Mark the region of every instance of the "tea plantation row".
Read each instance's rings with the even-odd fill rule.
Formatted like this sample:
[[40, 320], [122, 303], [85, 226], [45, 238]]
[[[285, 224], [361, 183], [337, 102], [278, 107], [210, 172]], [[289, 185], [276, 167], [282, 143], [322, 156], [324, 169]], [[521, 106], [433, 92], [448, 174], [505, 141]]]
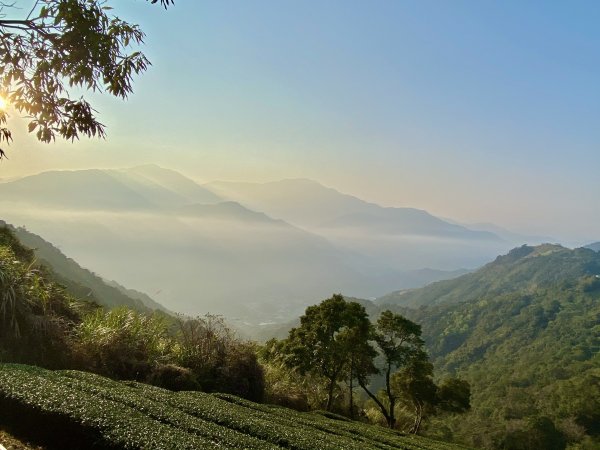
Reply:
[[447, 450], [459, 448], [454, 445], [430, 440], [352, 421], [322, 413], [303, 413], [280, 407], [254, 403], [230, 395], [195, 392], [173, 392], [144, 384], [118, 382], [89, 373], [73, 371], [52, 371], [24, 365], [0, 364], [0, 424], [17, 434], [44, 444], [48, 449], [143, 449], [147, 450], [212, 449], [232, 449], [363, 450], [374, 449]]

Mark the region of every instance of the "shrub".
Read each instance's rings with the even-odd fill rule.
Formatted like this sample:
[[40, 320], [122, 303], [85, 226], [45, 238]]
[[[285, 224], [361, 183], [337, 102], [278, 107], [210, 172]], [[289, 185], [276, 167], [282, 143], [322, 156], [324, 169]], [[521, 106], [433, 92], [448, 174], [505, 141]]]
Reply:
[[208, 392], [227, 392], [257, 401], [262, 400], [264, 393], [264, 374], [262, 368], [257, 359], [255, 346], [239, 340], [224, 322], [222, 317], [211, 315], [187, 320], [179, 319], [178, 324], [177, 344], [174, 348], [174, 360], [180, 365], [191, 369], [203, 389]]
[[145, 381], [146, 382], [153, 385], [174, 391], [191, 390], [201, 390], [201, 387], [194, 374], [190, 369], [181, 367], [173, 364], [157, 364], [149, 373]]
[[168, 360], [170, 350], [173, 344], [168, 334], [168, 328], [164, 317], [160, 315], [147, 315], [122, 307], [109, 311], [99, 310], [86, 316], [76, 330], [77, 344], [82, 355], [87, 359], [88, 365], [93, 371], [118, 379], [128, 379], [143, 380], [148, 377], [157, 362]]
[[70, 332], [79, 318], [77, 310], [73, 306], [73, 300], [57, 285], [46, 278], [40, 269], [35, 268], [32, 262], [20, 260], [10, 248], [0, 246], [0, 354], [5, 360], [40, 364], [52, 367], [63, 367], [70, 362]]

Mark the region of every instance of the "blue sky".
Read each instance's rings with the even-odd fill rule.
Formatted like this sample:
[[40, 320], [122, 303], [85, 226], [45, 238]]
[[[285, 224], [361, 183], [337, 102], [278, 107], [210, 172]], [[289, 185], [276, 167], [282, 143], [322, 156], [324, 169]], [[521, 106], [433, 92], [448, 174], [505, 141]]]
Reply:
[[[222, 1], [180, 0], [168, 11], [135, 0], [113, 2], [118, 14], [139, 23], [148, 34], [144, 50], [155, 65], [136, 82], [135, 94], [126, 102], [98, 96], [95, 103], [109, 129], [108, 140], [43, 146], [20, 134], [10, 149], [10, 161], [0, 164], [0, 178], [21, 175], [51, 168], [112, 167], [152, 162], [177, 169], [200, 180], [225, 179], [258, 181], [303, 176], [382, 204], [424, 208], [435, 214], [468, 222], [491, 222], [529, 232], [547, 233], [566, 239], [600, 239], [600, 85], [600, 3], [596, 1], [326, 1]], [[12, 118], [13, 127], [23, 129], [17, 118]]]

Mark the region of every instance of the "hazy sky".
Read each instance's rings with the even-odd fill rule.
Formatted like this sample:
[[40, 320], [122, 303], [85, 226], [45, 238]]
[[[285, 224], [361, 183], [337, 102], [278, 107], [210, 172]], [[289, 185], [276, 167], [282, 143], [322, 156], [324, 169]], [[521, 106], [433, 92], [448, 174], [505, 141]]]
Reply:
[[99, 96], [95, 104], [108, 128], [108, 140], [44, 145], [23, 134], [24, 123], [14, 116], [10, 125], [20, 130], [9, 150], [10, 160], [0, 163], [0, 179], [54, 168], [113, 167], [155, 162], [202, 180], [222, 179], [260, 181], [303, 176], [383, 205], [414, 206], [444, 217], [470, 222], [492, 222], [517, 229], [574, 239], [600, 239], [600, 1], [360, 1], [340, 0], [316, 1], [178, 0], [168, 12], [139, 0], [112, 2], [121, 16], [139, 22], [148, 34], [145, 51], [155, 65], [136, 82], [134, 95], [126, 102]]

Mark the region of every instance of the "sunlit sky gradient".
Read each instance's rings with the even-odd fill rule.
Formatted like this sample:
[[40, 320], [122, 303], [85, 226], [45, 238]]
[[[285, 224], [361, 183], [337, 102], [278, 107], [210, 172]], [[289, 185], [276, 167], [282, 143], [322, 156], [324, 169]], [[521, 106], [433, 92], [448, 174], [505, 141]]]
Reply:
[[10, 160], [0, 163], [0, 179], [51, 169], [128, 166], [152, 162], [175, 169], [203, 181], [218, 179], [260, 181], [294, 177], [311, 178], [348, 193], [389, 206], [411, 206], [465, 222], [491, 222], [522, 231], [581, 241], [600, 239], [600, 5], [598, 1], [354, 1], [344, 0], [312, 1], [180, 0], [167, 12], [140, 0], [113, 2], [119, 15], [140, 23], [148, 35], [144, 49], [155, 65], [136, 82], [134, 95], [126, 102], [99, 96], [94, 103], [108, 129], [108, 140], [43, 145], [24, 135], [25, 124], [15, 117], [10, 124], [19, 131], [9, 150]]

